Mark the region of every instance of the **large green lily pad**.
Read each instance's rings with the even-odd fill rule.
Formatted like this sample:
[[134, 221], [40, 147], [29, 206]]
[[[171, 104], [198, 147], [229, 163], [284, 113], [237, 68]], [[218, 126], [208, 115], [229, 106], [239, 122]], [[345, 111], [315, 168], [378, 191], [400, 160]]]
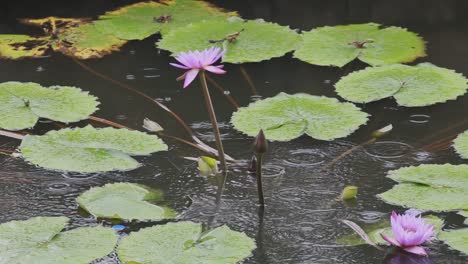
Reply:
[[265, 99], [252, 103], [247, 107], [243, 107], [233, 114], [231, 121], [235, 128], [251, 136], [256, 136], [261, 128], [264, 132], [268, 140], [286, 141], [294, 139], [304, 134], [320, 140], [331, 140], [347, 136], [366, 123], [369, 115], [350, 103], [343, 103], [334, 98], [330, 98], [322, 96], [315, 96], [301, 93], [292, 95], [281, 93], [274, 97]]
[[46, 88], [36, 83], [6, 82], [0, 84], [0, 128], [11, 130], [19, 130], [33, 127], [40, 118], [45, 118], [66, 123], [75, 122], [85, 119], [90, 115], [97, 110], [97, 98], [77, 88], [64, 86], [54, 86]]
[[466, 254], [468, 254], [468, 228], [461, 228], [463, 229], [450, 230], [441, 232], [438, 238], [442, 240], [452, 248], [462, 252]]
[[[235, 63], [256, 62], [282, 56], [286, 53], [295, 49], [300, 40], [299, 34], [289, 28], [273, 23], [266, 22], [262, 20], [244, 20], [237, 18], [220, 21], [213, 21], [196, 23], [173, 31], [163, 37], [157, 44], [159, 48], [171, 51], [176, 56], [178, 53], [193, 50], [202, 50], [214, 46], [222, 47], [226, 52], [222, 59], [225, 62]], [[229, 36], [234, 39], [229, 41]]]
[[162, 197], [162, 193], [141, 185], [129, 183], [115, 183], [111, 184], [107, 184], [102, 187], [94, 187], [80, 195], [77, 199], [78, 205], [96, 217], [102, 218], [115, 219], [140, 220], [157, 220], [174, 218], [176, 214], [173, 210], [164, 206], [159, 206], [150, 202], [154, 202], [161, 201]]
[[99, 258], [101, 258], [111, 253], [116, 244], [118, 238], [113, 229], [100, 226], [92, 227], [83, 227], [64, 232], [60, 232], [67, 224], [69, 218], [63, 217], [36, 217], [23, 221], [11, 221], [0, 225], [0, 263], [17, 264], [31, 264], [29, 263], [42, 264], [58, 263], [65, 264], [87, 264]]
[[341, 67], [348, 63], [356, 58], [371, 65], [380, 65], [409, 62], [426, 55], [424, 41], [418, 35], [403, 28], [391, 26], [392, 27], [380, 28], [380, 24], [370, 23], [365, 24], [358, 24], [334, 26], [332, 27], [328, 26], [316, 28], [308, 32], [303, 33], [303, 41], [301, 46], [295, 51], [294, 56], [301, 60], [312, 64], [326, 66], [336, 66]]
[[133, 155], [148, 155], [154, 152], [167, 150], [167, 145], [155, 135], [150, 135], [137, 131], [132, 131], [125, 129], [106, 128], [100, 129], [96, 129], [90, 126], [82, 128], [68, 129], [64, 129], [56, 131], [51, 131], [42, 136], [37, 136], [29, 135], [24, 138], [20, 146], [22, 157], [33, 164], [49, 169], [80, 172], [98, 172], [116, 170], [129, 170], [137, 168], [141, 165], [130, 156]]
[[354, 72], [344, 77], [335, 85], [337, 93], [346, 100], [359, 103], [366, 103], [393, 96], [399, 105], [410, 107], [414, 107], [425, 106], [448, 101], [453, 100], [466, 93], [468, 88], [467, 79], [461, 74], [449, 69], [438, 67], [429, 63], [422, 63], [415, 66], [410, 66], [399, 64], [376, 67], [370, 67], [363, 70]]
[[457, 137], [454, 141], [453, 147], [460, 156], [465, 159], [468, 159], [468, 130], [458, 136]]
[[16, 59], [27, 57], [38, 57], [42, 56], [50, 49], [79, 59], [99, 58], [119, 49], [127, 42], [110, 34], [101, 33], [89, 20], [83, 19], [62, 18], [54, 17], [48, 17], [39, 19], [26, 19], [20, 20], [26, 24], [36, 26], [44, 29], [45, 36], [35, 37], [24, 35], [0, 35], [0, 56], [5, 58]]
[[137, 232], [131, 233], [128, 237], [124, 237], [116, 250], [119, 258], [124, 263], [150, 263], [195, 264], [235, 264], [250, 256], [252, 251], [256, 248], [254, 240], [243, 233], [234, 231], [230, 229], [226, 226], [222, 226], [207, 232], [202, 232], [202, 228], [201, 224], [190, 222], [178, 222], [143, 229]]
[[422, 165], [415, 167], [409, 167], [389, 172], [388, 176], [393, 179], [402, 183], [395, 186], [390, 190], [378, 195], [380, 198], [389, 203], [422, 210], [442, 211], [463, 210], [468, 210], [468, 165], [455, 165], [445, 164], [443, 165]]
[[221, 20], [238, 14], [234, 12], [228, 12], [209, 3], [203, 1], [193, 0], [165, 0], [158, 2], [155, 1], [138, 3], [123, 7], [117, 10], [109, 12], [99, 17], [99, 20], [95, 21], [94, 25], [102, 32], [113, 35], [121, 39], [127, 40], [144, 39], [156, 33], [160, 32], [164, 34], [171, 30], [186, 26], [192, 23], [202, 21]]

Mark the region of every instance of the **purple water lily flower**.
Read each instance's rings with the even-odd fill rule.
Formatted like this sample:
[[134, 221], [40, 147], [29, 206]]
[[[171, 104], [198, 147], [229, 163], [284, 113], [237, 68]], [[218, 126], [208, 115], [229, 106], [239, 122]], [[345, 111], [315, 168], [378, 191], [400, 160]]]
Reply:
[[434, 235], [433, 225], [426, 223], [424, 219], [411, 212], [400, 215], [393, 211], [391, 217], [391, 225], [392, 231], [394, 238], [388, 236], [381, 233], [382, 238], [388, 242], [392, 245], [400, 248], [408, 252], [419, 255], [427, 255], [427, 254], [424, 248], [420, 246], [422, 244]]
[[212, 64], [219, 60], [223, 56], [225, 52], [218, 47], [212, 47], [199, 52], [198, 50], [186, 52], [182, 52], [174, 58], [182, 64], [172, 63], [169, 64], [173, 66], [179, 68], [189, 70], [176, 79], [178, 80], [185, 79], [183, 88], [186, 88], [195, 78], [200, 71], [204, 70], [212, 72], [216, 74], [223, 74], [227, 72], [223, 70], [222, 71], [223, 65], [219, 65], [213, 66]]

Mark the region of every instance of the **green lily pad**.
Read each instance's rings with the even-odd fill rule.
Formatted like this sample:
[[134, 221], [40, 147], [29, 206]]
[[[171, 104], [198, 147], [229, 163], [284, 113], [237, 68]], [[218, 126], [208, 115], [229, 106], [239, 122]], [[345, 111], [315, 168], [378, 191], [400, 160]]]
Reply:
[[422, 165], [415, 167], [409, 167], [389, 172], [389, 177], [402, 183], [395, 186], [390, 190], [378, 195], [382, 199], [386, 202], [402, 206], [424, 210], [440, 211], [463, 210], [468, 210], [468, 165], [454, 165], [446, 164], [444, 165]]
[[116, 244], [118, 238], [113, 229], [100, 226], [92, 227], [83, 227], [64, 232], [60, 232], [67, 224], [69, 218], [63, 217], [37, 217], [22, 221], [11, 221], [0, 225], [0, 262], [11, 264], [27, 264], [31, 263], [40, 264], [58, 263], [65, 264], [86, 264], [110, 254]]
[[237, 16], [237, 12], [228, 12], [209, 3], [203, 1], [191, 0], [165, 0], [161, 2], [154, 1], [138, 3], [123, 7], [117, 10], [109, 12], [102, 16], [98, 20], [94, 22], [95, 26], [102, 32], [113, 35], [121, 39], [128, 40], [142, 40], [156, 33], [160, 32], [164, 34], [170, 31], [199, 21], [220, 20], [233, 16]]
[[115, 219], [140, 220], [157, 220], [174, 218], [176, 214], [173, 210], [163, 206], [158, 206], [148, 201], [157, 201], [162, 199], [162, 193], [137, 184], [127, 183], [115, 183], [111, 184], [107, 184], [102, 187], [94, 187], [80, 195], [77, 199], [78, 205], [96, 217], [102, 218]]
[[369, 67], [363, 70], [354, 72], [344, 77], [335, 85], [337, 93], [346, 100], [359, 103], [366, 103], [393, 96], [399, 105], [410, 107], [414, 107], [425, 106], [445, 102], [449, 100], [453, 100], [466, 93], [468, 88], [467, 79], [462, 75], [452, 70], [439, 67], [429, 63], [422, 63], [415, 66], [409, 66], [400, 64], [377, 67]]
[[[287, 27], [261, 20], [228, 19], [221, 21], [212, 21], [196, 23], [173, 31], [164, 36], [158, 43], [158, 48], [171, 51], [175, 55], [181, 52], [193, 50], [202, 50], [214, 46], [218, 46], [223, 48], [227, 51], [222, 58], [223, 62], [236, 63], [253, 62], [257, 62], [283, 56], [286, 53], [295, 49], [300, 40], [299, 34]], [[231, 41], [227, 40], [231, 34], [232, 39]]]
[[295, 51], [294, 57], [306, 62], [317, 65], [326, 66], [336, 66], [341, 67], [348, 63], [356, 58], [370, 65], [380, 65], [409, 62], [415, 60], [416, 58], [426, 56], [424, 41], [418, 35], [403, 28], [393, 26], [381, 29], [379, 24], [371, 23], [359, 24], [320, 27], [304, 33], [302, 45]]
[[334, 98], [330, 98], [322, 96], [315, 96], [301, 93], [293, 95], [281, 93], [274, 97], [265, 99], [252, 103], [247, 107], [243, 107], [233, 114], [231, 121], [235, 128], [251, 136], [257, 135], [258, 131], [262, 128], [268, 140], [288, 141], [296, 138], [304, 134], [320, 140], [332, 140], [338, 138], [345, 137], [352, 133], [367, 121], [369, 115], [350, 103], [343, 103]]
[[201, 224], [190, 222], [178, 222], [142, 229], [137, 232], [133, 232], [129, 236], [122, 239], [116, 251], [119, 258], [123, 263], [161, 263], [184, 264], [190, 263], [209, 264], [235, 264], [250, 256], [252, 251], [256, 248], [255, 242], [244, 233], [233, 231], [226, 226], [222, 226], [207, 232], [203, 233]]
[[454, 147], [456, 151], [462, 158], [467, 159], [468, 159], [468, 130], [458, 136], [454, 141], [453, 147]]
[[468, 254], [468, 228], [461, 228], [463, 229], [450, 230], [441, 232], [439, 236], [439, 238], [447, 244], [452, 248], [462, 252], [466, 254]]
[[48, 49], [48, 42], [47, 38], [37, 38], [26, 35], [0, 34], [0, 57], [11, 59], [17, 59], [25, 57], [38, 57], [43, 56]]
[[125, 129], [106, 128], [100, 129], [95, 129], [91, 125], [83, 128], [65, 129], [49, 132], [42, 136], [26, 135], [20, 146], [22, 157], [33, 164], [49, 169], [80, 172], [98, 172], [116, 170], [129, 170], [137, 168], [141, 165], [129, 155], [148, 155], [154, 152], [167, 150], [167, 145], [156, 136], [147, 134], [137, 131], [132, 131]]
[[75, 122], [85, 119], [90, 115], [97, 110], [98, 101], [95, 97], [75, 87], [59, 86], [54, 86], [46, 88], [36, 83], [6, 82], [0, 84], [0, 128], [11, 130], [19, 130], [33, 127], [40, 118], [45, 118], [66, 123]]

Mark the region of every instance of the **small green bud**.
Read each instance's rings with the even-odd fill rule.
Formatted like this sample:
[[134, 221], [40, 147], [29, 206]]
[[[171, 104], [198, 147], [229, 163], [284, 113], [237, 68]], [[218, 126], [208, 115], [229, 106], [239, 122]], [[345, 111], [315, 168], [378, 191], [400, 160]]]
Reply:
[[346, 186], [343, 190], [340, 196], [340, 199], [343, 200], [347, 200], [356, 198], [358, 191], [358, 187], [356, 186]]

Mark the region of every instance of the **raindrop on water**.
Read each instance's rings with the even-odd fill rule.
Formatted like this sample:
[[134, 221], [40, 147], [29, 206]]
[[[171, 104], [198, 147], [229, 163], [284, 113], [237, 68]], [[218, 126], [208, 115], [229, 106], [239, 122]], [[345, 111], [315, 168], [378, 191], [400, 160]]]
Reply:
[[429, 115], [419, 114], [414, 114], [409, 117], [409, 122], [419, 124], [428, 123], [431, 117]]
[[126, 79], [129, 80], [134, 80], [135, 79], [135, 75], [129, 74], [127, 76], [126, 74]]

